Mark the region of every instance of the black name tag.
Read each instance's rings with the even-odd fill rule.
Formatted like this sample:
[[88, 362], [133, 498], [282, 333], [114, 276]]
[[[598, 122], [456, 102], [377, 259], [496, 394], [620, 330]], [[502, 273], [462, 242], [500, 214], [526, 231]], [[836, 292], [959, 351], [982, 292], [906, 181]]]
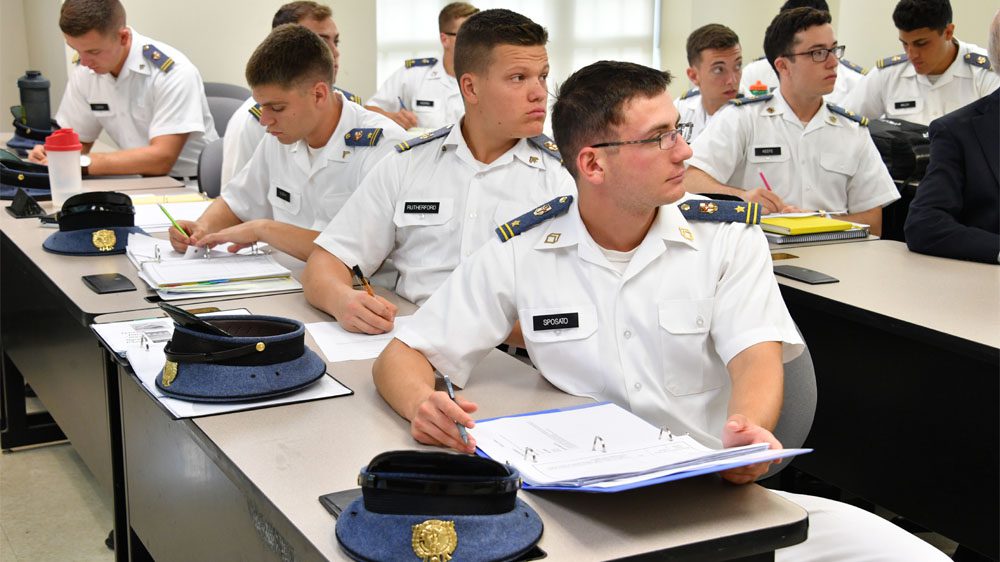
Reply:
[[579, 328], [579, 314], [574, 312], [572, 313], [567, 313], [533, 316], [533, 328], [535, 331], [556, 330], [574, 328]]
[[109, 111], [109, 105], [106, 103], [91, 103], [90, 107], [92, 111]]
[[416, 106], [421, 107], [433, 107], [434, 105], [434, 101], [432, 100], [418, 100], [420, 99], [416, 100]]
[[910, 101], [894, 102], [894, 109], [900, 109], [915, 108], [917, 103], [915, 100]]
[[279, 187], [276, 187], [276, 196], [281, 199], [287, 202], [290, 202], [291, 196], [289, 192]]
[[754, 155], [758, 157], [776, 156], [780, 156], [782, 151], [781, 146], [776, 146], [772, 147], [754, 147]]
[[438, 214], [440, 209], [440, 202], [406, 202], [404, 205], [404, 213], [409, 214]]

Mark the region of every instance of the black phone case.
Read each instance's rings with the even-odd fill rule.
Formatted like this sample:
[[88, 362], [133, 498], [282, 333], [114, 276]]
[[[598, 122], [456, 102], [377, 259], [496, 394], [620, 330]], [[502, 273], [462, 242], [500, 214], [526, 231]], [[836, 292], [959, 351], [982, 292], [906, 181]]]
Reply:
[[119, 273], [111, 273], [107, 274], [98, 274], [82, 276], [81, 279], [88, 287], [96, 293], [101, 294], [134, 291], [136, 288], [132, 281], [128, 278]]
[[840, 281], [833, 277], [814, 270], [796, 266], [786, 265], [778, 265], [774, 267], [774, 274], [810, 284], [819, 284], [836, 283]]

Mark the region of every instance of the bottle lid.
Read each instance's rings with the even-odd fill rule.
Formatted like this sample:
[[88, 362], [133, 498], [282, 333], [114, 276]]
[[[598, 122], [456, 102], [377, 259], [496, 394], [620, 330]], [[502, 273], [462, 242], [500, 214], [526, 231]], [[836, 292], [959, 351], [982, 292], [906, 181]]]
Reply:
[[46, 138], [45, 143], [45, 149], [47, 152], [54, 151], [78, 151], [82, 149], [78, 134], [71, 128], [62, 128], [57, 130]]
[[769, 93], [769, 87], [765, 84], [758, 80], [754, 84], [749, 87], [749, 91], [754, 95], [761, 95]]

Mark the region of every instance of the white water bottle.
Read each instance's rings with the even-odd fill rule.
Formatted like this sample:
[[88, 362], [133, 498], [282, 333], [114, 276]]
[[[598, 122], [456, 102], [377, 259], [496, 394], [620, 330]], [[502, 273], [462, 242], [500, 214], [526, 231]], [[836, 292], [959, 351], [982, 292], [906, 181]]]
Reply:
[[58, 210], [69, 197], [82, 192], [81, 145], [78, 135], [72, 128], [64, 128], [56, 131], [45, 139], [45, 147], [48, 163], [50, 186], [53, 206]]

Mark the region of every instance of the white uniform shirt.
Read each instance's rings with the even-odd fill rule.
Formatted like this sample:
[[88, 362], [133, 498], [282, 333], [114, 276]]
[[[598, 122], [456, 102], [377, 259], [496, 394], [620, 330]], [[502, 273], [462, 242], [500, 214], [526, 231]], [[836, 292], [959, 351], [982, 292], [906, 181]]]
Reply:
[[687, 163], [702, 170], [722, 184], [747, 190], [764, 186], [758, 174], [763, 172], [775, 193], [787, 203], [804, 209], [841, 210], [856, 213], [883, 206], [896, 200], [900, 196], [867, 130], [851, 119], [834, 113], [824, 104], [805, 127], [785, 101], [779, 88], [771, 99], [731, 108], [719, 116], [692, 144], [693, 156]]
[[447, 74], [442, 61], [438, 60], [434, 65], [405, 67], [399, 69], [388, 78], [366, 105], [376, 106], [386, 111], [396, 112], [401, 109], [399, 100], [402, 99], [406, 109], [414, 113], [418, 120], [418, 127], [423, 128], [438, 129], [446, 125], [458, 123], [465, 111], [463, 101], [456, 78]]
[[[617, 271], [586, 231], [574, 202], [569, 211], [504, 243], [494, 239], [455, 272], [396, 337], [426, 355], [433, 365], [464, 387], [475, 365], [508, 334], [519, 319], [530, 356], [545, 378], [567, 393], [616, 403], [657, 426], [666, 426], [675, 432], [688, 432], [707, 445], [719, 447], [732, 385], [725, 365], [742, 350], [764, 341], [787, 342], [782, 351], [786, 362], [801, 353], [802, 342], [783, 302], [774, 277], [766, 240], [758, 227], [686, 220], [674, 204], [662, 207], [623, 275]], [[546, 319], [577, 327], [541, 330]]]
[[977, 59], [985, 56], [985, 50], [975, 45], [956, 40], [958, 45], [958, 54], [946, 71], [932, 84], [926, 75], [919, 75], [911, 63], [904, 61], [881, 68], [873, 68], [841, 105], [859, 114], [872, 118], [884, 117], [928, 125], [933, 120], [986, 96], [1000, 86], [1000, 76], [986, 68], [976, 66], [965, 60], [965, 55], [970, 54]]
[[684, 123], [692, 123], [691, 136], [691, 142], [706, 128], [711, 120], [729, 107], [729, 104], [725, 104], [718, 109], [714, 114], [708, 115], [703, 103], [700, 93], [693, 93], [684, 99], [678, 98], [674, 100], [674, 104], [679, 114], [679, 122]]
[[[845, 98], [865, 77], [864, 70], [844, 59], [839, 59], [840, 64], [837, 68], [837, 78], [833, 92], [824, 96], [825, 101], [843, 106]], [[741, 79], [741, 87], [748, 92], [750, 87], [759, 80], [773, 90], [780, 86], [778, 77], [766, 58], [754, 60], [744, 67]]]
[[443, 137], [386, 158], [369, 176], [340, 213], [314, 242], [350, 266], [358, 264], [366, 275], [376, 271], [386, 258], [390, 258], [400, 274], [395, 290], [401, 297], [418, 304], [424, 302], [460, 263], [490, 239], [497, 237], [494, 228], [522, 214], [524, 210], [547, 202], [560, 195], [576, 194], [575, 183], [557, 159], [523, 139], [490, 165], [475, 160], [458, 125]]
[[246, 165], [260, 141], [266, 136], [266, 130], [252, 114], [248, 111], [257, 104], [251, 96], [236, 110], [227, 123], [226, 133], [223, 139], [223, 159], [221, 175], [221, 184], [225, 185]]
[[[131, 48], [117, 79], [110, 74], [99, 75], [81, 64], [72, 69], [55, 119], [61, 126], [75, 129], [82, 142], [94, 142], [104, 129], [121, 150], [150, 146], [151, 138], [164, 135], [188, 133], [188, 137], [177, 160], [169, 173], [174, 176], [193, 176], [197, 174], [197, 160], [204, 146], [218, 137], [204, 91], [202, 79], [196, 67], [181, 53], [169, 45], [143, 36], [132, 30]], [[143, 56], [143, 46], [151, 44], [173, 62], [165, 73]]]
[[[283, 145], [274, 137], [269, 135], [258, 145], [249, 162], [222, 190], [221, 196], [236, 215], [243, 221], [266, 218], [312, 230], [321, 231], [338, 212], [377, 162], [393, 150], [394, 143], [405, 136], [405, 132], [388, 118], [345, 100], [340, 120], [328, 143], [315, 154], [314, 161], [310, 163], [306, 142], [301, 140], [289, 145]], [[382, 128], [383, 136], [376, 146], [347, 146], [345, 136], [355, 128]]]

